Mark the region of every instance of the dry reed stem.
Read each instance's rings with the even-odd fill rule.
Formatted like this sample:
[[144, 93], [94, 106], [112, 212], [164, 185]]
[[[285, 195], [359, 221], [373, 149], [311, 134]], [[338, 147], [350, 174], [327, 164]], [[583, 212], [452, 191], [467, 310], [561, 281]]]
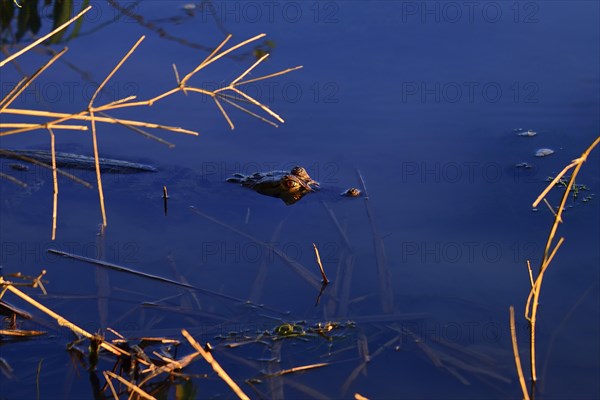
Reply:
[[45, 40], [53, 35], [58, 32], [64, 29], [69, 25], [86, 13], [93, 7], [89, 6], [68, 21], [58, 27], [49, 33], [43, 36], [22, 49], [16, 53], [8, 57], [4, 60], [0, 62], [0, 68], [9, 62], [18, 57]]
[[116, 100], [115, 100], [106, 104], [103, 106], [101, 107], [112, 107], [120, 104], [125, 103], [129, 101], [134, 100], [138, 97], [134, 95], [120, 99]]
[[10, 329], [4, 330], [6, 329], [0, 329], [0, 335], [8, 336], [16, 338], [29, 338], [33, 337], [46, 335], [47, 333], [46, 331], [26, 330], [14, 330]]
[[94, 102], [99, 93], [106, 84], [120, 68], [129, 57], [137, 48], [142, 41], [144, 40], [145, 36], [142, 36], [133, 46], [113, 69], [105, 78], [95, 91], [88, 105], [88, 112], [91, 118], [93, 148], [97, 182], [97, 186], [103, 223], [102, 224], [105, 228], [107, 225], [107, 221], [104, 198], [99, 159], [96, 127], [94, 111], [95, 111]]
[[94, 113], [91, 108], [89, 111], [91, 117], [92, 137], [94, 156], [96, 177], [97, 179], [97, 186], [102, 217], [102, 226], [105, 227], [107, 226], [107, 220], [104, 199], [99, 161], [99, 155], [97, 141], [96, 126], [94, 117]]
[[281, 123], [285, 122], [279, 115], [274, 112], [268, 107], [259, 102], [247, 94], [238, 89], [234, 87], [229, 87], [229, 89], [240, 95], [249, 101], [256, 106], [260, 108], [276, 119]]
[[193, 348], [197, 350], [202, 356], [211, 366], [215, 372], [234, 392], [239, 398], [245, 400], [249, 400], [249, 398], [233, 380], [229, 376], [223, 369], [219, 364], [213, 357], [211, 353], [207, 351], [189, 334], [187, 330], [182, 329], [182, 333], [185, 338], [189, 341]]
[[[267, 53], [260, 58], [251, 66], [247, 69], [230, 83], [230, 86], [236, 86], [237, 83], [241, 80], [255, 68], [267, 58], [268, 58], [269, 54]], [[223, 89], [219, 89], [219, 91], [221, 90]]]
[[509, 307], [510, 321], [510, 327], [512, 343], [513, 350], [515, 362], [519, 379], [520, 384], [524, 399], [529, 400], [529, 395], [526, 384], [519, 354], [518, 344], [516, 334], [515, 321], [514, 312], [514, 308], [512, 305]]
[[[206, 66], [235, 50], [265, 35], [261, 34], [238, 44], [218, 54], [218, 52], [231, 36], [227, 37], [202, 63], [180, 81], [178, 73], [175, 69], [178, 86], [149, 100], [134, 102], [128, 102], [136, 97], [133, 96], [115, 101], [103, 106], [93, 107], [93, 111], [98, 112], [127, 107], [142, 106], [150, 106], [154, 103], [177, 92], [182, 91], [187, 94], [188, 90], [213, 97], [218, 107], [233, 130], [234, 126], [231, 120], [216, 98], [218, 96], [248, 114], [272, 125], [278, 125], [238, 105], [224, 99], [225, 94], [220, 92], [229, 90], [238, 94], [243, 98], [231, 98], [235, 101], [246, 101], [258, 107], [279, 121], [284, 122], [282, 118], [265, 105], [237, 89], [237, 86], [278, 76], [303, 67], [299, 66], [248, 80], [240, 81], [268, 56], [265, 55], [231, 82], [228, 86], [212, 91], [186, 86], [186, 82], [196, 73]], [[95, 98], [100, 90], [141, 42], [143, 36], [107, 77], [94, 94], [89, 107], [91, 109]], [[153, 128], [161, 128], [196, 135], [198, 133], [179, 128], [162, 126], [134, 121], [120, 120], [119, 122], [132, 125], [136, 122], [141, 126]], [[58, 119], [47, 124], [54, 125], [69, 119], [79, 119], [88, 120], [92, 118], [86, 116], [86, 111], [71, 115], [61, 114], [66, 119]], [[1, 137], [42, 128], [42, 124], [34, 124], [18, 129], [0, 133]], [[32, 110], [26, 110], [25, 115], [34, 116], [33, 115], [51, 117], [50, 113], [40, 114]], [[10, 113], [18, 113], [17, 110], [6, 109]], [[96, 119], [100, 122], [117, 122]], [[58, 116], [56, 112], [51, 116]]]
[[30, 77], [26, 81], [22, 86], [18, 85], [19, 89], [12, 92], [2, 100], [3, 104], [0, 110], [0, 114], [11, 104], [13, 100], [17, 98], [29, 85], [32, 82], [42, 73], [48, 68], [69, 49], [66, 46], [63, 50], [56, 54], [49, 60]]
[[543, 200], [543, 201], [552, 215], [556, 218], [558, 218], [558, 222], [563, 222], [554, 210], [552, 206], [545, 197]]
[[57, 172], [56, 161], [55, 140], [55, 136], [51, 128], [48, 127], [51, 143], [52, 172], [53, 178], [53, 204], [52, 223], [52, 227], [51, 240], [55, 240], [56, 236], [57, 218], [58, 188]]
[[321, 275], [322, 275], [322, 280], [324, 284], [328, 284], [329, 280], [326, 275], [321, 261], [319, 252], [317, 247], [315, 243], [313, 243], [313, 247], [315, 252], [316, 260], [317, 263], [319, 267]]
[[263, 375], [265, 377], [270, 378], [282, 376], [288, 374], [304, 371], [312, 369], [319, 368], [329, 365], [329, 363], [317, 363], [309, 365], [308, 365], [290, 368], [290, 369], [281, 370], [276, 372]]
[[2, 172], [0, 172], [0, 177], [5, 179], [22, 187], [25, 188], [27, 187], [27, 184], [24, 182], [14, 177], [9, 175]]
[[[135, 102], [123, 103], [115, 105], [107, 105], [98, 107], [95, 111], [102, 111], [115, 109], [119, 108], [123, 108], [143, 106], [152, 106], [156, 102], [183, 90], [181, 87], [176, 87], [147, 100], [142, 100]], [[209, 95], [211, 92], [201, 89], [196, 89], [204, 94]], [[190, 90], [187, 87], [186, 90]]]
[[563, 170], [553, 179], [536, 199], [532, 206], [535, 208], [546, 196], [556, 185], [561, 178], [572, 168], [577, 165], [577, 159], [571, 162], [570, 164], [563, 168]]
[[10, 100], [8, 99], [12, 99], [14, 93], [18, 91], [21, 86], [22, 85], [27, 81], [30, 79], [26, 76], [21, 79], [9, 93], [1, 100], [0, 101], [0, 112], [5, 108], [4, 104]]
[[[33, 127], [36, 129], [41, 129], [46, 127], [43, 125], [31, 123], [0, 123], [0, 129], [7, 128], [22, 128]], [[87, 131], [89, 127], [82, 125], [65, 125], [55, 124], [51, 126], [55, 129]]]
[[[58, 314], [35, 300], [14, 286], [11, 282], [5, 281], [3, 277], [0, 276], [0, 285], [3, 285], [5, 289], [16, 295], [36, 308], [50, 316], [56, 320], [59, 326], [63, 326], [66, 327], [78, 335], [83, 336], [89, 339], [93, 338], [94, 336], [86, 331]], [[117, 356], [125, 355], [130, 357], [129, 353], [109, 343], [102, 341], [100, 345], [101, 347]]]
[[527, 260], [527, 265], [528, 271], [531, 287], [532, 289], [534, 286], [534, 282], [532, 270], [531, 265], [529, 260]]
[[557, 244], [548, 258], [544, 262], [541, 267], [541, 271], [535, 281], [535, 283], [530, 292], [526, 303], [525, 318], [530, 322], [530, 351], [531, 377], [533, 382], [537, 382], [536, 361], [535, 334], [536, 330], [536, 319], [539, 302], [539, 298], [541, 291], [541, 287], [544, 274], [564, 240], [564, 238], [560, 238]]
[[88, 109], [92, 109], [94, 106], [94, 102], [97, 96], [102, 89], [106, 84], [112, 77], [120, 68], [129, 57], [137, 48], [140, 44], [145, 38], [143, 34], [138, 40], [126, 54], [113, 69], [105, 78], [101, 84], [98, 87], [94, 93], [88, 105]]
[[126, 380], [120, 376], [110, 371], [104, 371], [103, 373], [107, 382], [110, 378], [108, 377], [116, 379], [123, 384], [133, 392], [145, 399], [152, 400], [156, 400], [155, 396], [152, 396], [140, 388], [136, 385]]
[[[223, 47], [233, 36], [232, 34], [227, 34], [224, 40], [201, 62], [197, 68], [199, 68], [198, 70], [204, 67], [206, 63], [212, 59]], [[188, 79], [192, 76], [193, 76], [195, 72], [190, 73], [192, 74], [188, 74]]]
[[180, 81], [178, 80], [179, 85], [184, 87], [188, 80], [204, 67], [208, 61], [210, 61], [233, 36], [232, 34], [228, 34], [218, 47], [217, 47], [198, 65], [195, 69], [190, 72]]
[[273, 73], [263, 76], [255, 78], [254, 78], [244, 81], [237, 82], [236, 86], [240, 86], [246, 84], [255, 82], [267, 79], [281, 75], [303, 68], [303, 66], [297, 66], [295, 67], [289, 68], [284, 70]]
[[214, 96], [212, 97], [215, 102], [215, 103], [224, 117], [229, 125], [231, 130], [234, 130], [235, 128], [234, 124], [233, 123], [224, 109], [218, 99], [217, 96]]
[[32, 288], [37, 288], [39, 287], [42, 292], [46, 297], [47, 293], [42, 281], [42, 277], [46, 274], [46, 270], [42, 270], [40, 274], [32, 280]]
[[165, 373], [172, 374], [176, 370], [180, 370], [184, 368], [196, 359], [200, 354], [199, 352], [194, 352], [184, 357], [179, 360], [173, 360], [169, 363], [157, 368], [153, 363], [147, 368], [141, 371], [142, 374], [149, 374], [139, 382], [139, 386], [142, 386], [146, 383], [153, 379], [160, 374]]
[[112, 381], [106, 373], [105, 372], [107, 371], [104, 371], [103, 374], [104, 377], [111, 390], [112, 393], [115, 400], [119, 400], [119, 397], [112, 383]]
[[[87, 111], [85, 110], [73, 114], [32, 110], [15, 109], [7, 108], [3, 114], [23, 115], [39, 117], [59, 118], [47, 123], [35, 124], [31, 127], [4, 132], [0, 132], [0, 137], [31, 131], [37, 129], [44, 129], [48, 125], [54, 126], [68, 120], [74, 119], [76, 120], [91, 121], [91, 117], [87, 115]], [[198, 132], [171, 126], [140, 121], [113, 118], [99, 117], [95, 117], [96, 122], [100, 122], [116, 124], [122, 124], [147, 128], [164, 130], [198, 136]], [[100, 107], [94, 110], [97, 112], [104, 111], [106, 107]], [[113, 109], [119, 107], [108, 107], [108, 109]]]
[[180, 79], [179, 74], [177, 69], [176, 64], [172, 64], [172, 67], [175, 75], [176, 81], [176, 82], [179, 86], [180, 82]]

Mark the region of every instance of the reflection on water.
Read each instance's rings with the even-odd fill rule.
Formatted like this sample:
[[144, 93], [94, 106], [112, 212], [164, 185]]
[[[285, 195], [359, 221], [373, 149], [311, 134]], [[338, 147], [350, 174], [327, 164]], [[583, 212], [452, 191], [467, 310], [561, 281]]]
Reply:
[[[158, 173], [139, 175], [104, 175], [109, 228], [100, 236], [97, 193], [68, 180], [60, 181], [58, 240], [50, 241], [52, 202], [51, 172], [37, 168], [17, 172], [4, 161], [1, 170], [28, 182], [27, 189], [1, 181], [2, 272], [20, 271], [31, 276], [46, 268], [48, 296], [29, 290], [39, 300], [92, 333], [110, 327], [137, 345], [141, 336], [180, 338], [184, 327], [203, 343], [210, 342], [216, 359], [247, 393], [268, 398], [350, 397], [357, 392], [372, 398], [449, 398], [513, 397], [519, 393], [508, 329], [508, 305], [517, 306], [517, 335], [525, 358], [528, 329], [521, 310], [530, 288], [525, 261], [539, 264], [552, 216], [544, 206], [533, 212], [530, 206], [547, 182], [590, 144], [598, 131], [598, 95], [598, 28], [596, 3], [480, 4], [470, 11], [456, 3], [461, 19], [442, 3], [277, 3], [271, 11], [255, 2], [257, 15], [245, 3], [213, 2], [213, 14], [158, 2], [141, 2], [133, 14], [111, 19], [114, 8], [100, 6], [101, 21], [86, 21], [82, 29], [89, 33], [70, 42], [69, 59], [95, 78], [103, 75], [141, 34], [148, 34], [148, 45], [114, 77], [117, 87], [136, 81], [141, 98], [149, 86], [173, 87], [172, 62], [182, 71], [192, 70], [205, 55], [170, 37], [218, 45], [225, 29], [237, 42], [264, 31], [278, 44], [264, 70], [275, 71], [301, 63], [305, 69], [252, 88], [254, 95], [287, 120], [277, 130], [233, 109], [236, 130], [231, 131], [213, 101], [202, 103], [182, 94], [150, 110], [157, 122], [201, 131], [201, 137], [162, 136], [177, 146], [172, 150], [116, 127], [99, 136], [101, 155], [159, 166]], [[559, 232], [566, 240], [545, 278], [537, 340], [541, 392], [556, 397], [598, 397], [598, 253], [600, 209], [594, 196], [589, 201], [571, 200]], [[48, 318], [28, 308], [36, 317], [27, 325], [51, 332], [42, 339], [2, 343], [2, 358], [10, 363], [20, 384], [4, 378], [0, 390], [10, 397], [35, 397], [36, 369], [40, 360], [40, 393], [66, 398], [88, 398], [100, 373], [84, 374], [88, 360], [70, 360], [63, 346], [76, 338]], [[301, 164], [323, 188], [287, 208], [283, 201], [225, 182], [236, 173], [249, 176], [259, 171], [289, 170]], [[60, 66], [11, 107], [73, 111], [86, 104], [83, 92], [70, 97], [60, 83], [58, 101], [48, 102], [48, 84], [63, 81], [68, 67]], [[181, 288], [51, 255], [48, 248], [101, 260], [190, 285], [200, 290]], [[175, 381], [182, 391], [230, 396], [229, 390], [201, 360], [183, 370], [193, 376], [191, 387]], [[198, 87], [217, 87], [247, 69], [246, 64], [230, 59], [198, 76]], [[34, 134], [2, 137], [1, 148], [45, 148], [44, 137]], [[577, 181], [595, 195], [600, 187], [594, 152]], [[342, 200], [338, 194], [347, 186], [362, 186], [355, 170], [359, 169], [369, 196]], [[59, 133], [57, 148], [72, 142], [90, 147], [88, 134]], [[317, 245], [330, 282], [322, 291], [312, 243]], [[327, 366], [298, 373], [280, 374], [290, 368], [328, 362]], [[19, 75], [4, 67], [1, 86], [19, 81]], [[100, 357], [98, 371], [113, 368], [114, 358]], [[169, 189], [169, 215], [164, 214], [163, 185]], [[142, 119], [138, 111], [126, 110], [119, 118]], [[534, 157], [542, 147], [555, 151], [550, 157]], [[94, 184], [93, 172], [74, 172]], [[191, 353], [191, 346], [182, 344], [177, 357]], [[157, 384], [155, 394], [176, 389]], [[92, 30], [109, 20], [111, 29]], [[336, 201], [326, 193], [332, 187]]]

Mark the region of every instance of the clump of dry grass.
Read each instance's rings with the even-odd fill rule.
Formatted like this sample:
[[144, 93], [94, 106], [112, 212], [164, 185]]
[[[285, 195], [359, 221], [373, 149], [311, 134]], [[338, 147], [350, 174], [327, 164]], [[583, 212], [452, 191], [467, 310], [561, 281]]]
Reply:
[[[19, 289], [18, 286], [42, 287], [40, 278], [45, 274], [44, 270], [38, 277], [32, 278], [30, 282], [19, 283], [8, 280], [0, 275], [0, 300], [7, 291], [20, 298], [39, 310], [56, 320], [59, 326], [66, 327], [79, 337], [90, 341], [89, 351], [90, 369], [95, 369], [100, 349], [112, 354], [116, 361], [115, 368], [101, 372], [107, 382], [104, 391], [109, 389], [116, 400], [120, 398], [120, 392], [115, 386], [113, 380], [125, 386], [128, 393], [147, 399], [156, 399], [146, 388], [152, 380], [164, 374], [171, 378], [183, 376], [181, 371], [201, 355], [209, 363], [215, 372], [234, 392], [241, 399], [250, 399], [229, 376], [211, 354], [209, 344], [205, 350], [184, 328], [181, 333], [196, 351], [178, 359], [156, 352], [147, 355], [141, 343], [179, 345], [179, 340], [164, 338], [142, 338], [140, 344], [133, 344], [129, 345], [128, 340], [117, 332], [109, 328], [108, 330], [118, 337], [112, 341], [106, 340], [102, 335], [90, 333], [84, 329], [47, 307]], [[127, 374], [127, 369], [121, 364], [121, 375], [114, 372], [118, 364], [126, 361], [127, 365], [132, 365], [139, 369], [131, 376]], [[10, 368], [5, 360], [0, 359], [4, 363]], [[27, 336], [35, 336], [33, 333]]]
[[[107, 220], [99, 162], [98, 137], [97, 123], [124, 125], [147, 137], [154, 139], [164, 144], [171, 144], [141, 129], [158, 129], [198, 136], [198, 132], [180, 127], [166, 125], [143, 121], [130, 120], [112, 117], [106, 113], [118, 109], [132, 107], [150, 106], [176, 93], [197, 93], [211, 97], [232, 130], [236, 127], [222, 103], [228, 104], [275, 127], [285, 121], [267, 106], [241, 90], [247, 84], [268, 79], [285, 74], [300, 68], [301, 66], [291, 68], [251, 79], [243, 79], [267, 58], [268, 53], [261, 57], [252, 65], [229, 83], [220, 88], [211, 91], [193, 86], [189, 83], [192, 78], [206, 67], [235, 51], [266, 36], [264, 33], [253, 37], [225, 49], [232, 36], [228, 35], [207, 57], [181, 79], [177, 67], [173, 65], [177, 86], [146, 100], [140, 100], [135, 96], [131, 96], [100, 105], [95, 103], [100, 92], [134, 52], [145, 38], [141, 37], [120, 60], [95, 91], [87, 107], [79, 111], [63, 113], [39, 110], [10, 108], [10, 104], [37, 78], [57, 60], [65, 54], [68, 49], [64, 49], [55, 55], [32, 75], [21, 80], [0, 102], [0, 113], [28, 117], [45, 118], [46, 122], [38, 123], [23, 122], [11, 123], [0, 123], [0, 137], [8, 136], [43, 129], [49, 131], [54, 187], [54, 194], [52, 224], [52, 240], [56, 235], [58, 189], [54, 130], [72, 130], [91, 131], [92, 143], [96, 167], [96, 179], [103, 226], [107, 226]], [[48, 34], [40, 38], [21, 50], [0, 62], [0, 68], [67, 27], [90, 10], [91, 5], [71, 19]], [[20, 185], [27, 184], [6, 174], [1, 174], [0, 177]], [[258, 112], [264, 112], [267, 116], [261, 116]], [[256, 112], [251, 108], [258, 108]]]
[[[515, 362], [524, 398], [534, 397], [534, 389], [537, 381], [536, 350], [536, 325], [539, 302], [544, 275], [560, 247], [565, 239], [561, 237], [555, 241], [559, 224], [563, 222], [562, 216], [572, 187], [579, 172], [591, 152], [600, 142], [600, 137], [597, 137], [591, 145], [584, 151], [580, 157], [574, 160], [568, 165], [554, 178], [533, 203], [533, 208], [537, 207], [540, 202], [544, 201], [549, 207], [554, 216], [554, 221], [548, 236], [541, 263], [535, 278], [528, 259], [527, 264], [531, 287], [525, 306], [525, 319], [529, 322], [530, 338], [529, 352], [531, 375], [531, 387], [528, 393], [521, 364], [518, 348], [514, 318], [514, 307], [510, 306], [510, 322]], [[548, 194], [565, 175], [572, 170], [572, 172], [559, 205], [555, 211], [546, 199]]]

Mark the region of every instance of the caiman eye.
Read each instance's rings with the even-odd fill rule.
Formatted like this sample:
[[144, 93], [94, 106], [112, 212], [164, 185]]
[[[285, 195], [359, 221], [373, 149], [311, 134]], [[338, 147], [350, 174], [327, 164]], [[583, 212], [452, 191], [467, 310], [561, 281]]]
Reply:
[[292, 168], [291, 173], [294, 175], [298, 176], [302, 176], [307, 174], [305, 169], [304, 168], [299, 166], [296, 166]]
[[291, 188], [290, 189], [298, 186], [298, 183], [293, 180], [290, 179], [286, 179], [284, 183], [287, 188]]

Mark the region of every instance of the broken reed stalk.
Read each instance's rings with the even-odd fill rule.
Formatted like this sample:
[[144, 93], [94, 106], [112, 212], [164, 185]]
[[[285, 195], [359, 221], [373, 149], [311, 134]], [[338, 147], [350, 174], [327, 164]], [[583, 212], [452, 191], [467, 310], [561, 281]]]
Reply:
[[56, 236], [57, 218], [58, 187], [55, 146], [55, 136], [51, 128], [47, 127], [50, 135], [51, 145], [52, 171], [53, 177], [53, 206], [52, 223], [52, 227], [51, 240], [55, 240]]
[[0, 62], [0, 68], [9, 62], [23, 54], [44, 41], [48, 38], [59, 32], [78, 19], [90, 10], [93, 6], [88, 6], [82, 11], [74, 17], [72, 18], [49, 33], [36, 40], [16, 53], [8, 57], [4, 60]]
[[530, 277], [531, 287], [527, 300], [525, 308], [525, 318], [529, 322], [530, 334], [530, 353], [531, 379], [534, 385], [537, 382], [535, 334], [536, 334], [536, 322], [542, 283], [544, 275], [551, 262], [564, 241], [562, 237], [557, 241], [556, 245], [552, 247], [559, 223], [563, 222], [562, 215], [565, 209], [565, 205], [567, 201], [576, 178], [583, 164], [587, 159], [592, 150], [600, 143], [600, 135], [594, 141], [582, 154], [580, 157], [574, 160], [562, 170], [542, 192], [532, 204], [534, 208], [542, 201], [547, 202], [546, 197], [564, 175], [572, 169], [573, 171], [566, 186], [556, 213], [551, 207], [554, 217], [554, 221], [548, 236], [543, 256], [537, 276], [534, 281], [529, 261], [527, 263]]
[[319, 267], [321, 275], [322, 275], [322, 281], [326, 286], [330, 282], [326, 275], [321, 261], [319, 252], [317, 247], [315, 243], [313, 243], [314, 251], [315, 251], [316, 261]]
[[233, 380], [228, 375], [214, 358], [210, 352], [205, 350], [189, 333], [186, 329], [182, 329], [183, 336], [187, 339], [194, 349], [196, 349], [202, 356], [206, 360], [221, 379], [227, 383], [227, 384], [234, 392], [239, 398], [245, 400], [249, 400], [249, 398]]
[[94, 113], [91, 108], [89, 111], [91, 117], [92, 135], [93, 148], [95, 165], [95, 169], [97, 181], [97, 186], [102, 217], [102, 226], [105, 227], [107, 226], [107, 220], [104, 199], [102, 183], [100, 167], [99, 160], [99, 154], [98, 150], [97, 139], [96, 126], [94, 117]]
[[518, 375], [520, 384], [522, 391], [524, 400], [528, 400], [530, 399], [522, 368], [520, 359], [516, 334], [515, 322], [514, 313], [514, 307], [510, 305], [509, 309], [510, 319], [510, 327], [514, 357]]

